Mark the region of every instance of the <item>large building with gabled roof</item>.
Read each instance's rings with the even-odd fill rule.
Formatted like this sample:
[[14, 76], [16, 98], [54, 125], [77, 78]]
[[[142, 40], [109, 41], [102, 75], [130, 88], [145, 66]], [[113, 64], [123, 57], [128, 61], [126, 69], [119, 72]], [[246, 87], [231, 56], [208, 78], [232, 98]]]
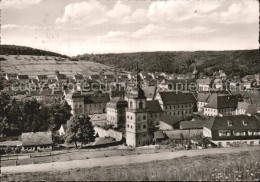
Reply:
[[177, 116], [191, 115], [193, 113], [193, 109], [194, 101], [188, 96], [181, 92], [169, 91], [165, 92], [159, 92], [156, 97], [157, 101], [158, 100], [161, 107], [163, 111], [167, 114]]
[[219, 146], [227, 147], [237, 143], [251, 145], [260, 145], [260, 122], [259, 117], [258, 117], [254, 115], [238, 115], [234, 116], [216, 116], [212, 118], [207, 122], [205, 124], [203, 128], [203, 135], [206, 137], [210, 137], [213, 143], [214, 143]]

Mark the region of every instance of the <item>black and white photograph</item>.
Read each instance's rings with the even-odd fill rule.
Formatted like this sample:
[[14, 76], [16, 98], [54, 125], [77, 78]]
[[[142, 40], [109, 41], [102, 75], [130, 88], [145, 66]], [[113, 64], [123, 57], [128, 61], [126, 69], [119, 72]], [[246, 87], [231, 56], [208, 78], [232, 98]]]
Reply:
[[260, 66], [259, 43], [259, 0], [0, 0], [0, 181], [260, 181]]

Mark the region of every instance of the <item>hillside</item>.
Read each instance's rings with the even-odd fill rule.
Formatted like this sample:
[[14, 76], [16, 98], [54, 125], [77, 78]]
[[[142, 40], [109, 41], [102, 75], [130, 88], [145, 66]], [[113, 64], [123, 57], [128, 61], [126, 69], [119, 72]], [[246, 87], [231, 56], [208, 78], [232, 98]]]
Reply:
[[21, 55], [0, 55], [0, 75], [4, 75], [6, 73], [10, 73], [25, 74], [30, 76], [28, 77], [33, 77], [37, 75], [42, 75], [42, 74], [50, 76], [55, 76], [55, 70], [58, 70], [60, 73], [68, 75], [74, 75], [75, 73], [79, 73], [85, 75], [95, 74], [99, 74], [101, 71], [105, 71], [107, 73], [113, 73], [114, 69], [112, 67], [104, 65], [99, 63], [87, 61], [72, 61], [68, 58], [63, 58], [52, 56], [41, 56]]
[[29, 55], [46, 56], [54, 56], [68, 58], [68, 56], [59, 54], [57, 53], [52, 52], [38, 49], [23, 46], [11, 45], [0, 45], [0, 55]]
[[249, 74], [253, 74], [259, 72], [260, 68], [259, 54], [259, 50], [238, 50], [236, 51], [205, 51], [185, 52], [181, 51], [175, 52], [144, 52], [132, 53], [110, 54], [85, 54], [77, 56], [80, 60], [89, 60], [100, 63], [114, 66], [130, 71], [134, 69], [137, 62], [143, 71], [177, 73], [181, 73], [192, 72], [196, 63], [197, 69], [205, 74], [212, 74], [212, 72], [221, 69], [225, 71], [229, 75], [238, 75], [243, 76]]

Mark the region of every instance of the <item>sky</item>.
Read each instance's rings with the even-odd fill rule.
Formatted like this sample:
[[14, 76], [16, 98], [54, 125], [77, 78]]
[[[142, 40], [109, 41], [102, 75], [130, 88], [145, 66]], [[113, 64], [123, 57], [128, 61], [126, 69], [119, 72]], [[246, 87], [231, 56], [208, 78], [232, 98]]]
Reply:
[[232, 50], [259, 49], [258, 39], [259, 35], [259, 5], [257, 0], [170, 0], [166, 1], [144, 0], [1, 0], [1, 44], [11, 44], [25, 46], [47, 50], [73, 56], [86, 53], [90, 54], [105, 53], [139, 52], [148, 51], [185, 51], [208, 50]]

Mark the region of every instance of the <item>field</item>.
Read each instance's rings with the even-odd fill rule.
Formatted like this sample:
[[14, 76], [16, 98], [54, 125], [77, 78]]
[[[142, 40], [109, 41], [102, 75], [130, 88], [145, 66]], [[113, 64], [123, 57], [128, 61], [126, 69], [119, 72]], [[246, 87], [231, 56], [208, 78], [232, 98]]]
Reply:
[[182, 180], [191, 180], [230, 181], [241, 180], [245, 181], [260, 180], [260, 152], [258, 151], [243, 152], [237, 153], [208, 155], [191, 157], [185, 156], [169, 160], [148, 162], [146, 163], [138, 163], [126, 165], [118, 165], [106, 167], [97, 167], [80, 169], [75, 169], [60, 171], [27, 173], [5, 174], [1, 177], [3, 181], [30, 181], [41, 180], [54, 181], [59, 180], [63, 181], [74, 180], [122, 180], [120, 181], [129, 180]]
[[113, 67], [107, 66], [102, 64], [89, 61], [70, 61], [69, 58], [60, 58], [52, 56], [40, 56], [20, 55], [1, 55], [0, 68], [0, 74], [3, 75], [6, 73], [10, 73], [25, 74], [30, 76], [28, 77], [33, 77], [37, 75], [42, 75], [55, 76], [55, 70], [58, 70], [60, 73], [68, 75], [73, 75], [77, 73], [84, 74], [82, 75], [98, 74], [102, 71], [105, 71], [106, 74], [112, 74], [114, 70], [113, 71]]

